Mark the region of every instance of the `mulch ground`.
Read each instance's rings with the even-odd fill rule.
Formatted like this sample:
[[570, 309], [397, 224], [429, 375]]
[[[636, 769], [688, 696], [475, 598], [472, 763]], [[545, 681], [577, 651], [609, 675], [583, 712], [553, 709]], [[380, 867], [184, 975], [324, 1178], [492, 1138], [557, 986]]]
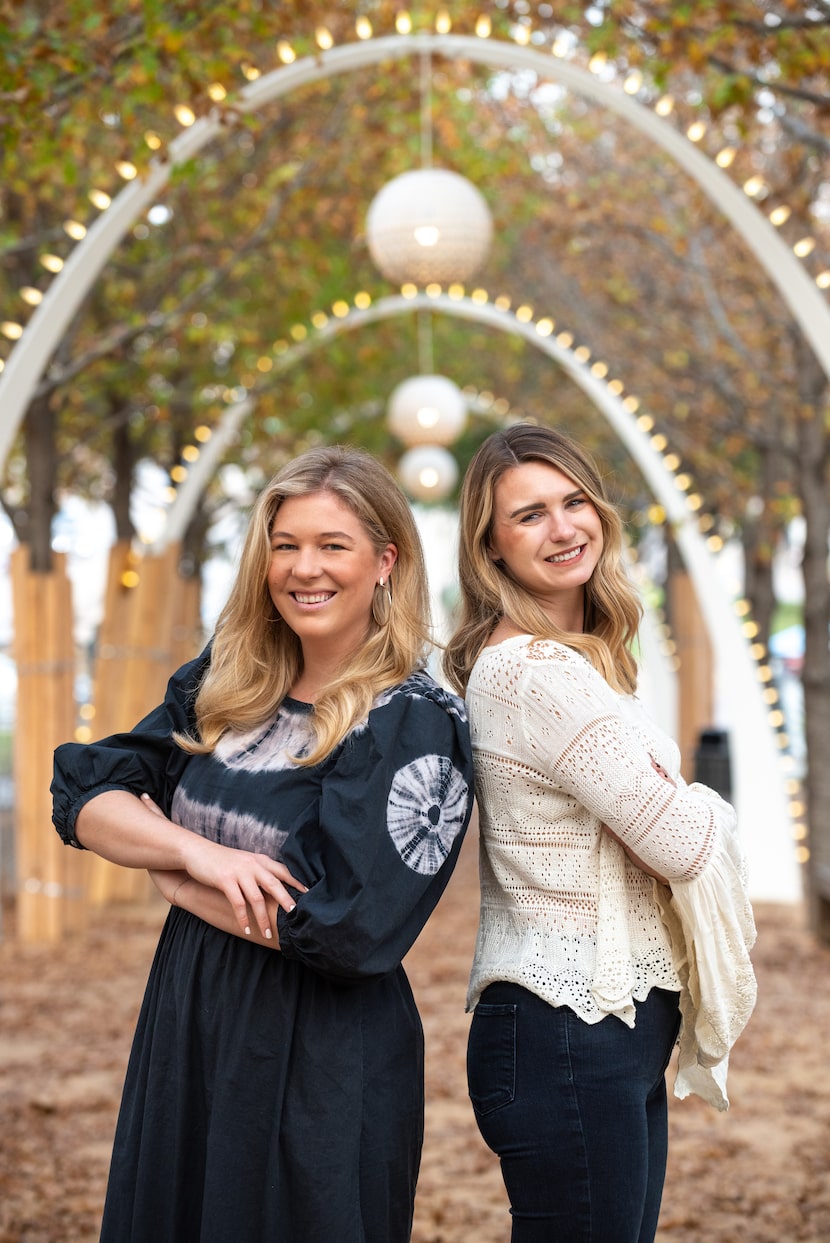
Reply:
[[[0, 1243], [95, 1243], [114, 1124], [132, 1030], [163, 914], [161, 903], [99, 911], [86, 934], [56, 946], [21, 946], [8, 933], [0, 946]], [[693, 1098], [671, 1104], [669, 1167], [658, 1239], [663, 1243], [828, 1243], [830, 1239], [830, 1087], [827, 1034], [830, 1029], [830, 950], [811, 939], [800, 907], [764, 904], [756, 909], [759, 937], [754, 956], [759, 983], [758, 1007], [731, 1060], [729, 1113], [719, 1114]], [[478, 1135], [466, 1095], [464, 1065], [468, 1022], [463, 1003], [477, 916], [476, 842], [471, 836], [445, 897], [407, 961], [424, 1022], [427, 1047], [427, 1129], [413, 1243], [507, 1243], [510, 1222], [497, 1164]]]

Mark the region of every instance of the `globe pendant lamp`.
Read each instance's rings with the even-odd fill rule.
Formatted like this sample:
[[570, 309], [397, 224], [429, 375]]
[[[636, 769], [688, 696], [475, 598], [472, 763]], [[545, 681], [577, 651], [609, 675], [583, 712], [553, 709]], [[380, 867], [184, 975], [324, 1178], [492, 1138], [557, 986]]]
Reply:
[[456, 384], [446, 377], [434, 374], [421, 374], [406, 379], [395, 388], [390, 396], [387, 409], [387, 420], [390, 431], [408, 447], [426, 444], [445, 446], [451, 444], [463, 432], [467, 419], [467, 404], [464, 396]]
[[402, 173], [382, 187], [370, 204], [366, 221], [367, 240], [371, 257], [383, 275], [394, 284], [413, 283], [422, 287], [432, 283], [443, 285], [466, 282], [478, 271], [488, 254], [493, 230], [491, 213], [481, 193], [465, 178], [450, 170], [428, 167]]
[[417, 446], [407, 451], [400, 460], [398, 467], [398, 475], [405, 490], [415, 501], [438, 501], [444, 499], [451, 493], [457, 482], [459, 473], [455, 459], [448, 450], [440, 446], [430, 444]]

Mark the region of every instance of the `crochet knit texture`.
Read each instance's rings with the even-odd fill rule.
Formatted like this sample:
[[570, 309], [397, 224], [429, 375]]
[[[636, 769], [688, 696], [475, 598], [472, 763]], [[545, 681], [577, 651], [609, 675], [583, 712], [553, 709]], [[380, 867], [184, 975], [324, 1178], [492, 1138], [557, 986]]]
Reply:
[[[670, 882], [689, 882], [700, 876], [715, 851], [718, 831], [734, 821], [733, 809], [710, 792], [686, 784], [680, 775], [678, 746], [652, 722], [635, 697], [616, 693], [581, 654], [557, 642], [520, 636], [483, 650], [471, 674], [467, 698], [473, 740], [481, 834], [481, 918], [468, 997], [470, 1009], [488, 984], [501, 979], [518, 983], [555, 1005], [566, 1004], [590, 1024], [612, 1013], [633, 1027], [634, 999], [643, 1000], [652, 987], [680, 989], [670, 936], [655, 898], [655, 881], [632, 862], [620, 842]], [[651, 761], [659, 763], [672, 778], [668, 782]]]

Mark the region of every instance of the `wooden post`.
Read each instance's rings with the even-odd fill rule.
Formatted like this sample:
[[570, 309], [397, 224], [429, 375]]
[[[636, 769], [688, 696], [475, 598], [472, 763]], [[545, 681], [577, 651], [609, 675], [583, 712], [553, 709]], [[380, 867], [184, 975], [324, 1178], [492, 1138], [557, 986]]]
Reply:
[[[112, 548], [106, 595], [106, 609], [99, 636], [95, 673], [95, 702], [94, 733], [97, 738], [130, 729], [163, 698], [168, 679], [177, 666], [195, 653], [191, 649], [182, 657], [183, 644], [174, 636], [185, 615], [182, 599], [185, 583], [176, 572], [181, 549], [175, 544], [158, 556], [137, 559], [123, 542]], [[118, 867], [100, 858], [94, 859], [91, 898], [98, 905], [119, 901], [141, 901], [150, 891], [145, 871]], [[198, 617], [198, 583], [195, 588], [196, 612]]]
[[684, 570], [673, 569], [669, 577], [669, 616], [678, 659], [678, 743], [680, 747], [683, 775], [689, 781], [694, 780], [694, 753], [701, 730], [713, 724], [713, 660], [711, 647], [690, 577]]
[[12, 553], [11, 566], [14, 614], [14, 650], [18, 676], [17, 716], [14, 751], [17, 896], [16, 927], [18, 939], [28, 942], [57, 942], [65, 932], [78, 930], [84, 923], [83, 859], [78, 853], [64, 846], [52, 825], [50, 788], [54, 747], [71, 739], [75, 728], [73, 616], [70, 585], [63, 556], [55, 555], [53, 571], [35, 573], [30, 569], [29, 548], [23, 545]]

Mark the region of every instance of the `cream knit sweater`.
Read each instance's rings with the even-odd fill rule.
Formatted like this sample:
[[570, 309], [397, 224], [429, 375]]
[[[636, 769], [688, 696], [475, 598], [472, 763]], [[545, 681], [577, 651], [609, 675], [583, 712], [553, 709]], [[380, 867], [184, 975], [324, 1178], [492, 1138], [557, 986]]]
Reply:
[[[671, 900], [669, 891], [633, 864], [619, 843], [601, 827], [605, 825], [643, 861], [672, 883], [696, 880], [714, 853], [720, 833], [734, 828], [734, 810], [706, 787], [686, 784], [680, 775], [677, 745], [652, 723], [635, 697], [616, 693], [582, 655], [559, 643], [519, 636], [483, 650], [472, 672], [467, 697], [474, 752], [481, 835], [481, 917], [468, 997], [470, 1010], [488, 984], [501, 980], [516, 982], [555, 1005], [567, 1005], [589, 1024], [613, 1014], [633, 1027], [634, 999], [643, 1000], [653, 986], [680, 991], [681, 983], [660, 906]], [[670, 783], [654, 769], [652, 758], [671, 775]]]

